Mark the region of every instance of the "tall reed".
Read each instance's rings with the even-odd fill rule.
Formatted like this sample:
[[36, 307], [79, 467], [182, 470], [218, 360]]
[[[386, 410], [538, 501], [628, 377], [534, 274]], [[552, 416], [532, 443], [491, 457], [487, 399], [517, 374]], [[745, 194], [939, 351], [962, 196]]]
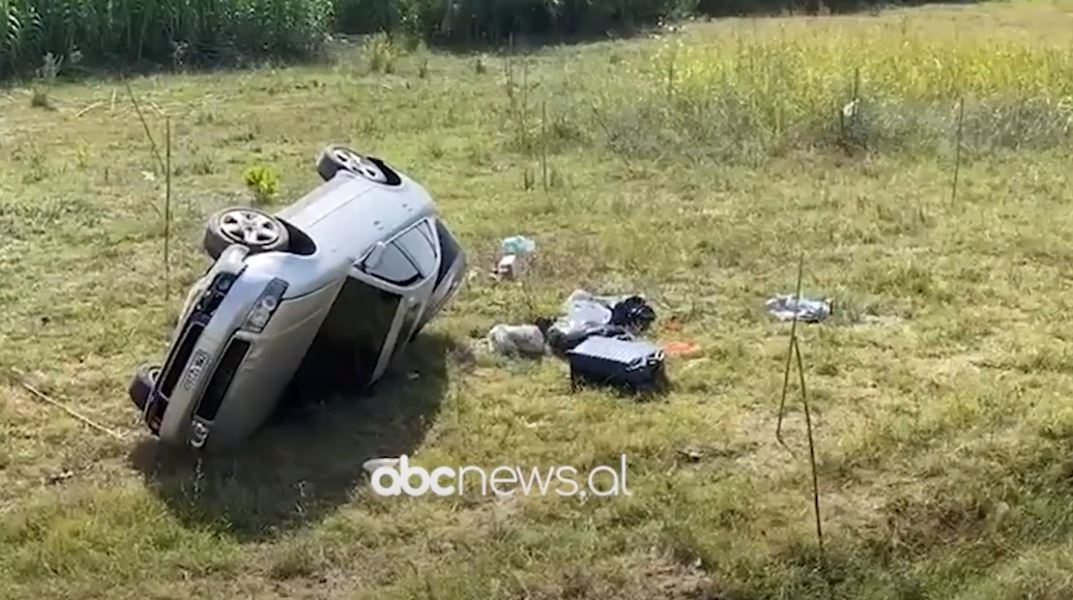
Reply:
[[251, 55], [298, 57], [307, 56], [319, 50], [332, 23], [333, 0], [0, 0], [0, 77], [17, 73], [28, 73], [40, 67], [46, 54], [52, 54], [69, 65], [78, 58], [93, 62], [129, 62], [149, 61], [166, 64], [218, 63]]
[[1037, 40], [1014, 35], [957, 35], [955, 30], [915, 32], [888, 21], [870, 27], [847, 26], [836, 19], [819, 22], [778, 18], [760, 27], [778, 29], [757, 34], [750, 24], [725, 28], [715, 41], [697, 45], [670, 40], [634, 63], [623, 65], [614, 93], [604, 94], [604, 108], [610, 115], [612, 141], [629, 154], [672, 151], [734, 159], [776, 154], [795, 148], [830, 145], [922, 151], [950, 149], [959, 99], [965, 98], [965, 144], [970, 153], [1002, 148], [1055, 147], [1073, 142], [1073, 31], [1067, 39]]

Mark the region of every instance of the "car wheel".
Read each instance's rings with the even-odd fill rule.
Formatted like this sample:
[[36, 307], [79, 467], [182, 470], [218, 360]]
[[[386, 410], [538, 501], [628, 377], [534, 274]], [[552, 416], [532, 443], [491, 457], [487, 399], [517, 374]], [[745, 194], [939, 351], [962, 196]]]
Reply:
[[348, 171], [380, 184], [394, 186], [401, 182], [399, 176], [380, 160], [362, 155], [347, 147], [338, 145], [325, 148], [319, 156], [317, 166], [318, 172], [324, 181], [329, 181], [340, 171]]
[[235, 207], [222, 210], [210, 216], [206, 227], [203, 245], [207, 253], [215, 260], [227, 247], [237, 244], [247, 247], [251, 254], [261, 252], [286, 250], [289, 240], [289, 233], [283, 223], [277, 218], [260, 210], [243, 207]]
[[161, 370], [159, 366], [149, 365], [141, 365], [137, 370], [129, 386], [129, 394], [132, 401], [139, 410], [144, 410], [149, 397]]

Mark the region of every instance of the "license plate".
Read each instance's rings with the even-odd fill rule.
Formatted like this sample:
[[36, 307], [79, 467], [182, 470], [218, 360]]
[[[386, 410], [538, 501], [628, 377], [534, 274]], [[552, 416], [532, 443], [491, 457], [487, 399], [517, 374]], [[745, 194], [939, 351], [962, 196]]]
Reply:
[[209, 355], [206, 351], [198, 350], [193, 357], [190, 364], [185, 373], [182, 380], [182, 386], [185, 391], [190, 391], [197, 382], [205, 367], [209, 359]]

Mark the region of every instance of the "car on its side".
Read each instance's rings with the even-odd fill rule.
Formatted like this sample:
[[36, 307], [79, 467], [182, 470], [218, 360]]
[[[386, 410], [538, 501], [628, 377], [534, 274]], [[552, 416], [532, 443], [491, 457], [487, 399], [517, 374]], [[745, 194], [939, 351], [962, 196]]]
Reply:
[[255, 432], [276, 409], [287, 386], [300, 369], [314, 368], [325, 352], [311, 353], [311, 347], [326, 348], [346, 364], [354, 381], [366, 388], [378, 380], [411, 340], [455, 294], [466, 267], [465, 253], [439, 216], [429, 193], [419, 184], [378, 158], [362, 155], [344, 146], [334, 145], [323, 149], [316, 165], [324, 183], [274, 215], [251, 207], [226, 208], [209, 217], [203, 247], [216, 262], [190, 289], [162, 366], [140, 366], [133, 378], [129, 392], [152, 434], [167, 443], [211, 450], [236, 446]]

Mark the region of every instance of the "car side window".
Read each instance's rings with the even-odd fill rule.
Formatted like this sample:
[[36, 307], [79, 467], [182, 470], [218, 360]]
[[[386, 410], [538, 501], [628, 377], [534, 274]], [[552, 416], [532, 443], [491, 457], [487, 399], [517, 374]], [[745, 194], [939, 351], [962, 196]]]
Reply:
[[430, 276], [435, 272], [437, 264], [436, 250], [427, 235], [423, 233], [420, 227], [415, 227], [400, 236], [393, 244], [401, 248], [417, 267], [423, 276]]
[[395, 284], [404, 286], [412, 283], [420, 278], [418, 270], [402, 251], [394, 244], [388, 244], [375, 264], [365, 264], [363, 268], [366, 273]]

